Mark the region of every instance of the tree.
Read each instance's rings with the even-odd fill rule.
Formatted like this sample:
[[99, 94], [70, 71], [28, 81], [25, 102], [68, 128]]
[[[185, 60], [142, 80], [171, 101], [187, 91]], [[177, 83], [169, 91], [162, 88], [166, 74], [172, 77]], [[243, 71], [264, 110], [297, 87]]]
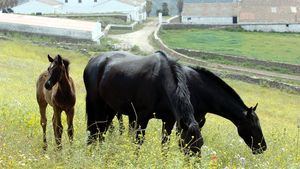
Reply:
[[183, 8], [183, 0], [177, 0], [177, 5], [178, 13], [181, 15]]
[[18, 1], [16, 0], [0, 0], [0, 9], [11, 7], [13, 7], [17, 5]]
[[169, 12], [168, 5], [165, 1], [162, 5], [162, 16], [169, 16]]
[[148, 17], [149, 17], [152, 10], [152, 3], [153, 5], [152, 0], [147, 0], [146, 3], [146, 12]]

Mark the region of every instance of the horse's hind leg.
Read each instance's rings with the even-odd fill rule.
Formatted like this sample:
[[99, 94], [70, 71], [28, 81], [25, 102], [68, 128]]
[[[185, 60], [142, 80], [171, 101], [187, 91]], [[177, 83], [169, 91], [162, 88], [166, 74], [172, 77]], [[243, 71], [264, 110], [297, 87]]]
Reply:
[[134, 116], [129, 115], [128, 117], [129, 119], [129, 127], [128, 125], [129, 129], [129, 134], [131, 134], [136, 130], [137, 126], [136, 117]]
[[41, 117], [40, 122], [41, 127], [42, 125], [43, 133], [43, 149], [46, 150], [47, 150], [47, 146], [46, 131], [47, 124], [46, 109], [47, 105], [46, 101], [40, 101], [38, 102], [39, 106], [39, 109]]
[[68, 130], [68, 134], [70, 143], [74, 142], [73, 141], [74, 130], [73, 125], [74, 111], [74, 107], [72, 108], [67, 112], [66, 111], [67, 118]]
[[52, 118], [53, 123], [53, 127], [54, 131], [55, 139], [57, 146], [58, 149], [61, 149], [62, 148], [61, 141], [62, 134], [63, 130], [63, 127], [61, 121], [61, 112], [63, 111], [58, 108], [52, 108], [54, 109], [53, 120]]
[[136, 142], [140, 145], [142, 145], [145, 139], [145, 131], [149, 121], [149, 119], [140, 119], [142, 120], [138, 120], [137, 123], [138, 127], [136, 133]]

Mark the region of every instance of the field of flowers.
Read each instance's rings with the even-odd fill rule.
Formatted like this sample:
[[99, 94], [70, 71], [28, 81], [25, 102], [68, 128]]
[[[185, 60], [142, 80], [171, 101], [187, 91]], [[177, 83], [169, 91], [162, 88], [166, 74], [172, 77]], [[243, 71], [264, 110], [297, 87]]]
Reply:
[[[205, 143], [202, 149], [201, 157], [188, 157], [183, 155], [177, 145], [177, 137], [174, 131], [168, 148], [162, 148], [160, 144], [161, 130], [161, 122], [157, 120], [151, 120], [146, 131], [146, 140], [142, 147], [138, 148], [132, 141], [126, 124], [126, 132], [121, 136], [117, 129], [107, 133], [105, 142], [99, 145], [87, 147], [86, 141], [85, 92], [82, 76], [83, 70], [90, 56], [72, 51], [35, 45], [24, 41], [14, 40], [0, 40], [0, 168], [165, 168], [268, 168], [300, 168], [300, 95], [291, 94], [277, 90], [249, 84], [237, 81], [226, 80], [240, 95], [249, 107], [259, 103], [257, 111], [268, 146], [268, 150], [263, 154], [254, 156], [237, 133], [236, 129], [231, 122], [219, 117], [209, 114], [205, 125], [202, 131]], [[48, 106], [47, 113], [48, 120], [47, 135], [49, 143], [48, 151], [44, 152], [42, 148], [42, 129], [40, 125], [40, 117], [35, 97], [35, 85], [38, 75], [48, 67], [47, 53], [53, 56], [59, 53], [71, 61], [70, 70], [71, 75], [75, 81], [77, 98], [74, 123], [75, 131], [74, 143], [70, 146], [66, 131], [66, 118], [63, 114], [64, 131], [63, 136], [63, 147], [62, 151], [56, 151], [52, 126], [52, 109]], [[115, 128], [118, 128], [117, 120], [114, 120]], [[127, 118], [124, 119], [127, 125]]]

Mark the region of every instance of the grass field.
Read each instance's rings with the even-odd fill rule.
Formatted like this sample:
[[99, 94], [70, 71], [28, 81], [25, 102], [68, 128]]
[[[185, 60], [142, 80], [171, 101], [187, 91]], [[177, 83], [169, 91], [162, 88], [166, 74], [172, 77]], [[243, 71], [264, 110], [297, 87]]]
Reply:
[[[90, 147], [86, 147], [86, 131], [85, 108], [85, 91], [82, 79], [82, 72], [89, 58], [80, 53], [53, 47], [44, 47], [21, 41], [15, 40], [8, 41], [0, 39], [0, 168], [130, 168], [238, 168], [300, 168], [300, 96], [237, 81], [225, 80], [237, 90], [247, 105], [252, 106], [258, 101], [259, 105], [257, 111], [260, 118], [262, 127], [269, 149], [262, 155], [254, 156], [238, 135], [234, 126], [226, 120], [213, 115], [208, 115], [206, 124], [202, 131], [205, 141], [202, 151], [202, 157], [185, 157], [178, 148], [176, 137], [173, 131], [168, 151], [163, 153], [160, 146], [161, 122], [157, 120], [151, 120], [146, 132], [146, 141], [139, 151], [126, 133], [120, 136], [117, 130], [106, 134], [106, 142], [100, 145]], [[70, 70], [71, 75], [75, 81], [77, 97], [74, 122], [75, 128], [75, 139], [73, 145], [69, 145], [65, 130], [63, 134], [63, 151], [55, 151], [52, 125], [51, 121], [52, 111], [48, 106], [48, 124], [47, 133], [49, 144], [49, 148], [47, 152], [42, 151], [42, 129], [40, 125], [38, 107], [35, 97], [35, 83], [38, 75], [48, 67], [48, 62], [46, 57], [49, 52], [53, 56], [59, 53], [71, 61]], [[63, 125], [66, 130], [65, 114], [63, 115]], [[115, 120], [115, 128], [118, 126]]]
[[182, 48], [199, 50], [241, 56], [245, 56], [250, 58], [254, 58], [262, 60], [273, 61], [297, 64], [300, 64], [300, 50], [299, 46], [300, 42], [300, 34], [292, 33], [271, 33], [255, 32], [251, 32], [228, 30], [220, 30], [198, 29], [187, 29], [183, 30], [162, 30], [160, 36], [168, 46], [172, 48]]

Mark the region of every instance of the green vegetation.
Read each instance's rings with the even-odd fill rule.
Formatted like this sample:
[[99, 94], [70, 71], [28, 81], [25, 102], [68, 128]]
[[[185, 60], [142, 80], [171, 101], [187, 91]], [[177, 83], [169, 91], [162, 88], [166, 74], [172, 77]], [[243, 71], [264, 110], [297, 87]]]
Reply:
[[[242, 168], [300, 168], [300, 118], [299, 114], [300, 106], [300, 96], [241, 82], [226, 80], [229, 84], [233, 86], [249, 106], [259, 102], [258, 113], [266, 140], [268, 145], [268, 149], [265, 154], [254, 156], [238, 135], [234, 126], [225, 119], [211, 115], [207, 115], [207, 122], [202, 131], [205, 141], [202, 151], [202, 157], [185, 157], [178, 148], [177, 139], [174, 132], [167, 152], [162, 152], [160, 144], [161, 130], [161, 122], [157, 120], [151, 120], [147, 129], [146, 141], [139, 151], [126, 131], [121, 137], [117, 130], [107, 133], [105, 143], [86, 148], [85, 91], [82, 76], [83, 70], [88, 61], [89, 57], [76, 50], [67, 50], [53, 46], [49, 47], [16, 39], [0, 41], [0, 168], [173, 168]], [[52, 55], [60, 54], [71, 60], [70, 73], [75, 82], [77, 97], [76, 110], [74, 122], [75, 128], [75, 139], [73, 145], [69, 145], [66, 132], [66, 118], [63, 114], [64, 133], [63, 138], [63, 151], [55, 151], [55, 146], [51, 119], [52, 113], [51, 106], [47, 110], [48, 123], [47, 134], [50, 149], [46, 152], [42, 151], [42, 129], [40, 125], [40, 117], [35, 97], [35, 83], [39, 74], [46, 69], [49, 64], [46, 57], [48, 53]], [[115, 119], [115, 128], [118, 126]]]
[[160, 35], [166, 44], [172, 48], [182, 48], [213, 52], [225, 54], [230, 54], [240, 56], [245, 56], [250, 58], [254, 58], [262, 60], [273, 61], [297, 64], [300, 64], [300, 50], [299, 46], [300, 42], [300, 34], [292, 33], [274, 33], [252, 32], [247, 32], [239, 30], [201, 29], [186, 29], [184, 30], [163, 30]]

